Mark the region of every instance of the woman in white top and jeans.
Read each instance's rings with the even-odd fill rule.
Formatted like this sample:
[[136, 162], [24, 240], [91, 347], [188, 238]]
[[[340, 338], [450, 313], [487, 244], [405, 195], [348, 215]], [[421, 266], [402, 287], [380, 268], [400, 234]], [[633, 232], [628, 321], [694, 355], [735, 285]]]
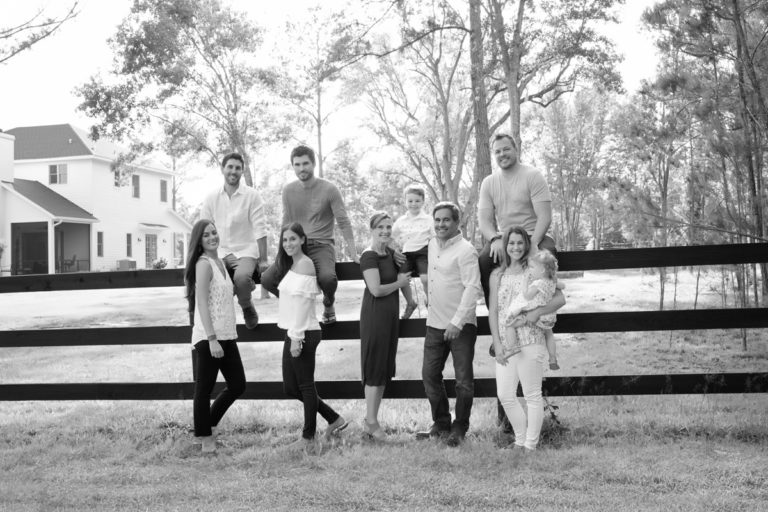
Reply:
[[[546, 305], [527, 312], [524, 319], [514, 325], [521, 350], [513, 355], [505, 352], [506, 330], [500, 327], [505, 313], [511, 301], [518, 295], [525, 284], [531, 247], [531, 239], [523, 227], [512, 227], [505, 232], [502, 239], [505, 250], [500, 267], [494, 270], [490, 279], [489, 307], [488, 320], [494, 346], [497, 395], [509, 419], [515, 433], [515, 446], [533, 451], [538, 444], [544, 415], [542, 390], [543, 366], [547, 358], [544, 330], [536, 324], [540, 315], [553, 313], [566, 303], [562, 292], [556, 291], [554, 296]], [[527, 408], [527, 413], [517, 399], [518, 381], [521, 385]]]
[[[218, 257], [219, 235], [212, 221], [203, 218], [197, 222], [192, 229], [185, 273], [186, 296], [188, 301], [188, 311], [193, 314], [192, 342], [195, 380], [193, 407], [195, 436], [202, 438], [202, 452], [213, 452], [217, 448], [213, 432], [226, 411], [245, 390], [245, 374], [236, 341], [237, 336], [233, 297], [233, 284], [222, 262]], [[225, 378], [226, 386], [219, 394], [211, 405], [210, 398], [219, 370]]]
[[282, 360], [282, 368], [284, 391], [287, 395], [302, 401], [304, 410], [304, 425], [301, 438], [290, 446], [306, 449], [314, 442], [316, 430], [316, 417], [318, 413], [328, 422], [326, 439], [345, 428], [349, 423], [318, 397], [314, 381], [315, 355], [317, 347], [321, 340], [321, 329], [315, 313], [315, 299], [321, 292], [317, 282], [314, 264], [306, 254], [306, 235], [300, 223], [293, 223], [281, 228], [280, 243], [275, 263], [281, 278], [278, 286], [279, 294], [279, 316], [278, 327], [286, 331]]

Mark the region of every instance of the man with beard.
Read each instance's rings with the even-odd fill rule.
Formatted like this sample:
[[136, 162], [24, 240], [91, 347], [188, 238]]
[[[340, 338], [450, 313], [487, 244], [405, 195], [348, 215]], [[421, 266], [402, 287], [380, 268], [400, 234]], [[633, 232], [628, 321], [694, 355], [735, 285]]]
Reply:
[[502, 245], [502, 233], [513, 226], [522, 226], [531, 237], [532, 250], [530, 256], [536, 252], [537, 248], [550, 250], [556, 256], [555, 241], [546, 234], [550, 226], [552, 215], [550, 192], [546, 180], [539, 170], [520, 162], [516, 143], [509, 134], [497, 134], [493, 139], [491, 148], [500, 170], [486, 177], [481, 184], [478, 205], [478, 220], [481, 233], [487, 241], [479, 256], [481, 279], [486, 305], [488, 301], [489, 277], [494, 267], [499, 264], [506, 250]]
[[[334, 221], [337, 223], [345, 240], [348, 256], [354, 263], [358, 261], [352, 227], [340, 192], [334, 184], [314, 175], [315, 161], [315, 152], [307, 146], [301, 145], [294, 148], [291, 153], [291, 163], [298, 180], [288, 184], [283, 188], [282, 197], [283, 212], [282, 225], [297, 222], [302, 225], [307, 237], [307, 254], [315, 266], [318, 283], [323, 293], [324, 312], [322, 316], [322, 323], [329, 324], [336, 322], [334, 303], [338, 281], [335, 270], [336, 259], [334, 233]], [[277, 286], [281, 278], [276, 265], [272, 265], [262, 276], [261, 283], [267, 290], [278, 296]]]
[[244, 158], [239, 153], [231, 153], [224, 156], [222, 160], [221, 172], [224, 178], [223, 187], [207, 196], [203, 202], [200, 218], [212, 220], [219, 234], [220, 240], [218, 252], [233, 280], [236, 295], [243, 312], [244, 321], [248, 329], [255, 329], [258, 325], [258, 315], [251, 299], [251, 293], [255, 286], [253, 276], [255, 272], [262, 272], [267, 268], [266, 225], [263, 200], [256, 190], [241, 183], [244, 167]]
[[[546, 180], [540, 171], [519, 161], [519, 154], [516, 142], [510, 135], [501, 133], [494, 136], [490, 146], [500, 170], [486, 177], [481, 184], [478, 205], [478, 222], [482, 235], [487, 241], [479, 256], [479, 263], [481, 280], [486, 306], [489, 298], [489, 279], [493, 268], [499, 265], [506, 251], [502, 241], [502, 234], [512, 226], [522, 226], [531, 237], [531, 250], [528, 256], [533, 256], [538, 248], [547, 249], [556, 255], [555, 241], [546, 234], [551, 222], [552, 214], [550, 193]], [[500, 402], [498, 402], [498, 419], [506, 433], [512, 430]], [[495, 356], [492, 344], [489, 349], [491, 356]], [[553, 336], [550, 329], [548, 336]], [[542, 313], [538, 311], [536, 318]]]

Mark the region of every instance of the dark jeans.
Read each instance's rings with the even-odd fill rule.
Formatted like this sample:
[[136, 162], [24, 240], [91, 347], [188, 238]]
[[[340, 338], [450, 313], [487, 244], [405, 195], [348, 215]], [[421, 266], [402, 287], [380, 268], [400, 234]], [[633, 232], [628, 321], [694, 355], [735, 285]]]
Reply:
[[[465, 324], [457, 338], [452, 340], [444, 340], [443, 336], [444, 330], [427, 326], [423, 357], [422, 377], [426, 394], [431, 407], [433, 421], [439, 430], [446, 431], [452, 429], [458, 429], [462, 434], [467, 433], [474, 394], [474, 381], [473, 368], [474, 348], [477, 337], [477, 329], [475, 325]], [[442, 374], [449, 353], [452, 356], [456, 380], [456, 389], [455, 420], [452, 426], [448, 399]]]
[[236, 296], [241, 307], [245, 307], [252, 306], [251, 297], [251, 293], [255, 286], [254, 277], [258, 277], [258, 266], [256, 258], [246, 257], [238, 258], [230, 254], [225, 257], [223, 261], [233, 283]]
[[333, 409], [320, 399], [317, 393], [314, 380], [315, 358], [316, 350], [321, 340], [321, 331], [306, 331], [301, 353], [298, 357], [293, 357], [290, 353], [290, 339], [286, 333], [282, 357], [282, 365], [283, 385], [285, 394], [302, 402], [304, 410], [304, 424], [302, 437], [306, 439], [313, 439], [316, 432], [316, 417], [318, 413], [330, 424], [337, 420], [340, 416]]
[[[490, 255], [491, 242], [487, 242], [480, 253], [478, 259], [481, 278], [481, 287], [482, 285], [486, 305], [489, 305], [489, 281], [490, 275], [493, 270], [498, 264], [493, 261]], [[546, 234], [539, 245], [539, 248], [548, 250], [557, 256], [557, 251], [555, 241]]]
[[[323, 293], [323, 302], [324, 306], [329, 307], [333, 305], [335, 301], [335, 295], [338, 284], [337, 276], [335, 270], [336, 258], [334, 245], [331, 243], [326, 243], [314, 240], [308, 240], [307, 247], [307, 255], [313, 262], [315, 267], [318, 283]], [[279, 296], [278, 287], [279, 283], [283, 276], [279, 276], [277, 267], [274, 263], [261, 275], [261, 285], [275, 296]]]
[[[208, 340], [197, 342], [192, 352], [195, 371], [195, 382], [193, 404], [194, 426], [195, 436], [211, 436], [211, 426], [216, 426], [228, 409], [245, 390], [245, 375], [236, 340], [218, 340], [224, 351], [224, 357], [216, 359], [211, 356]], [[210, 398], [220, 370], [226, 382], [226, 387], [222, 390], [211, 405]]]

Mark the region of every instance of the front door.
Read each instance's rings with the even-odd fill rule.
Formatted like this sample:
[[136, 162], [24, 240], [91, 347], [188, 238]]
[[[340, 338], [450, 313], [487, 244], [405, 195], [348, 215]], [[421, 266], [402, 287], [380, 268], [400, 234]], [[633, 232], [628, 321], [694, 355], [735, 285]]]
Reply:
[[157, 234], [145, 234], [145, 244], [146, 268], [150, 269], [153, 268], [153, 264], [157, 259]]

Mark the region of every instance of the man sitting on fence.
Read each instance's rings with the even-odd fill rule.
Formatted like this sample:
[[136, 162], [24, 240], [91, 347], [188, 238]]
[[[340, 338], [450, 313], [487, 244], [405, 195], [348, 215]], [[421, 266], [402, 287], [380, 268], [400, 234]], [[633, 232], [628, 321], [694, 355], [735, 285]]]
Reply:
[[[307, 235], [307, 254], [315, 266], [318, 282], [323, 294], [324, 311], [321, 322], [328, 325], [336, 321], [334, 303], [338, 282], [335, 269], [336, 258], [334, 234], [334, 220], [338, 225], [345, 240], [349, 258], [357, 263], [359, 259], [357, 253], [352, 228], [341, 194], [335, 184], [314, 175], [315, 153], [311, 148], [301, 145], [294, 148], [291, 153], [291, 162], [298, 180], [288, 184], [283, 188], [282, 197], [283, 213], [282, 220], [283, 226], [293, 222], [301, 224]], [[273, 265], [262, 275], [261, 284], [267, 290], [277, 296], [279, 279], [277, 266]]]
[[266, 225], [263, 200], [256, 190], [241, 183], [244, 167], [244, 159], [239, 153], [231, 153], [223, 156], [221, 170], [224, 180], [223, 187], [207, 196], [203, 203], [200, 218], [213, 221], [217, 228], [220, 240], [218, 252], [232, 278], [238, 300], [243, 312], [244, 321], [248, 329], [255, 329], [258, 325], [258, 315], [251, 299], [251, 293], [255, 287], [253, 279], [254, 272], [262, 272], [267, 268]]
[[491, 272], [500, 262], [506, 251], [501, 242], [502, 233], [513, 226], [523, 226], [532, 240], [532, 256], [538, 248], [547, 249], [556, 256], [557, 254], [554, 240], [546, 234], [551, 222], [551, 196], [546, 180], [540, 171], [519, 161], [517, 145], [512, 137], [506, 134], [497, 134], [493, 140], [491, 149], [501, 170], [486, 177], [481, 184], [478, 205], [478, 222], [482, 235], [487, 241], [479, 256], [481, 279], [485, 300], [488, 305], [489, 277]]

